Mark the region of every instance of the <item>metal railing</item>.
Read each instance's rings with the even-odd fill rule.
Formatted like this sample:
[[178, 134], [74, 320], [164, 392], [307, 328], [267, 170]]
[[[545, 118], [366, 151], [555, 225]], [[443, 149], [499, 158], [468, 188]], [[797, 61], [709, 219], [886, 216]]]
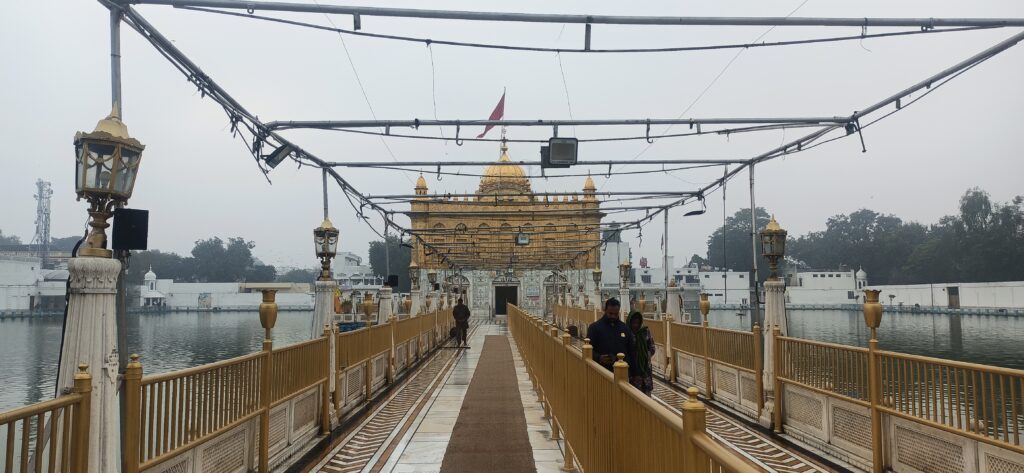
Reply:
[[[745, 473], [759, 471], [741, 457], [710, 438], [704, 428], [705, 406], [696, 399], [696, 389], [691, 389], [680, 416], [637, 390], [628, 383], [628, 368], [621, 354], [612, 373], [592, 360], [592, 346], [585, 344], [581, 353], [570, 346], [568, 334], [558, 335], [558, 329], [510, 304], [509, 309], [509, 327], [538, 396], [552, 425], [552, 439], [565, 438], [565, 469], [571, 469], [576, 462], [587, 473], [619, 472], [624, 471]], [[618, 445], [624, 448], [609, 448]]]
[[0, 458], [0, 473], [27, 473], [31, 472], [66, 473], [83, 472], [88, 470], [92, 379], [85, 365], [79, 365], [79, 371], [75, 374], [73, 392], [51, 400], [0, 413], [0, 439], [3, 439]]

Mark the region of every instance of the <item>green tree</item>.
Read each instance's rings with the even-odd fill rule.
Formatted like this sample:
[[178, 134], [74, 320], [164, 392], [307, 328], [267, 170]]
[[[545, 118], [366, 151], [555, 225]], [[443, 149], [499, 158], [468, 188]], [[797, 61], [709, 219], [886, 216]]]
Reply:
[[[724, 225], [715, 230], [708, 239], [708, 252], [707, 263], [714, 267], [723, 268], [750, 273], [752, 268], [751, 223], [749, 208], [739, 210], [727, 219]], [[759, 231], [767, 224], [770, 218], [768, 212], [763, 208], [757, 207], [756, 212], [756, 226]], [[758, 247], [758, 272], [759, 280], [764, 280], [769, 274], [767, 261], [762, 258]]]
[[872, 284], [886, 284], [901, 282], [901, 269], [916, 247], [924, 243], [927, 237], [927, 228], [915, 222], [904, 223], [900, 218], [866, 209], [862, 209], [846, 215], [837, 215], [828, 219], [825, 230], [808, 234], [793, 240], [787, 252], [789, 256], [805, 265], [815, 269], [864, 268]]
[[160, 279], [171, 279], [177, 282], [193, 282], [195, 278], [194, 269], [194, 260], [190, 258], [184, 258], [177, 254], [155, 250], [133, 252], [128, 269], [126, 271], [126, 281], [131, 285], [137, 285], [142, 284], [145, 273], [152, 269]]
[[74, 247], [79, 241], [83, 239], [83, 234], [78, 236], [71, 236], [60, 238], [52, 238], [50, 246], [51, 250], [60, 251], [72, 251]]
[[218, 237], [215, 237], [197, 241], [191, 252], [196, 280], [202, 282], [239, 282], [243, 281], [260, 282], [274, 281], [277, 271], [271, 266], [261, 264], [253, 258], [251, 250], [255, 247], [254, 243], [241, 237], [229, 238], [226, 243]]
[[5, 236], [0, 229], [0, 245], [18, 245], [22, 244], [21, 240], [18, 236], [9, 234]]
[[696, 264], [698, 268], [708, 264], [708, 260], [696, 254], [693, 254], [687, 263], [690, 265]]
[[1007, 281], [1024, 279], [1024, 196], [1018, 196], [1007, 203], [993, 203], [987, 193], [976, 187], [965, 192], [960, 201], [959, 214], [945, 217], [930, 229], [928, 240], [911, 254], [903, 268], [907, 282], [923, 283]]
[[[395, 289], [400, 292], [409, 292], [411, 285], [408, 275], [408, 269], [411, 259], [411, 249], [402, 245], [403, 241], [398, 236], [387, 236], [388, 255], [385, 254], [385, 241], [371, 241], [369, 248], [369, 262], [374, 273], [385, 277], [390, 274], [399, 275], [399, 286]], [[386, 265], [386, 256], [390, 256], [390, 267]]]

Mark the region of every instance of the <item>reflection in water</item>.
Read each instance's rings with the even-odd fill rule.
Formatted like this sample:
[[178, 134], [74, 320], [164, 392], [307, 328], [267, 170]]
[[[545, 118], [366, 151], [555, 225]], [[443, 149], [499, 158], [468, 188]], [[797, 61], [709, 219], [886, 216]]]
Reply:
[[[128, 316], [128, 353], [139, 353], [146, 375], [176, 370], [240, 356], [260, 350], [264, 334], [256, 311], [248, 312], [146, 314]], [[55, 384], [61, 341], [61, 320], [55, 316], [46, 318], [9, 320], [0, 321], [0, 411], [38, 402], [52, 397]], [[308, 335], [313, 312], [281, 312], [273, 332], [274, 345], [281, 346], [303, 341]]]

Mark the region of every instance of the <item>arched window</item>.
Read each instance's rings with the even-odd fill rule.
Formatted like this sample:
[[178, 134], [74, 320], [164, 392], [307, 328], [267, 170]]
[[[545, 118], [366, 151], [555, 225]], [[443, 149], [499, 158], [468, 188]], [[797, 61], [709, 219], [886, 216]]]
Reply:
[[467, 227], [464, 223], [460, 223], [456, 225], [455, 229], [457, 233], [466, 233], [467, 231]]

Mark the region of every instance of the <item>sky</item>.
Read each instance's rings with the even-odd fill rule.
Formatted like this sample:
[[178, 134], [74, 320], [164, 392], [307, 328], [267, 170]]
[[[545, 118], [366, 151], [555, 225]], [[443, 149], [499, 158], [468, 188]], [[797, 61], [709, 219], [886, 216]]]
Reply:
[[[239, 101], [264, 120], [486, 118], [504, 89], [508, 119], [567, 119], [849, 115], [1020, 31], [1001, 29], [750, 50], [598, 55], [510, 52], [404, 43], [346, 36], [343, 43], [336, 33], [142, 4], [135, 8]], [[979, 186], [1000, 202], [1024, 193], [1020, 110], [1024, 110], [1024, 45], [1020, 45], [969, 71], [912, 106], [865, 130], [866, 154], [856, 139], [845, 139], [756, 167], [757, 205], [768, 209], [793, 236], [823, 228], [827, 217], [866, 208], [927, 224], [956, 211], [957, 201], [966, 189]], [[146, 148], [131, 207], [150, 210], [149, 247], [186, 254], [199, 238], [242, 236], [255, 242], [254, 254], [265, 263], [289, 267], [313, 267], [311, 231], [323, 219], [319, 170], [283, 163], [265, 180], [242, 143], [232, 137], [223, 110], [197, 92], [161, 55], [129, 27], [122, 28], [124, 122]], [[0, 181], [0, 230], [29, 241], [34, 233], [36, 179], [53, 182], [52, 233], [55, 238], [83, 233], [87, 204], [74, 200], [72, 139], [76, 131], [90, 131], [110, 110], [108, 11], [95, 1], [6, 2], [0, 20], [0, 136], [5, 150]], [[690, 2], [533, 1], [495, 2], [441, 0], [429, 3], [435, 9], [621, 15], [722, 16], [901, 17], [1024, 17], [1024, 2], [887, 1], [827, 2], [822, 0]], [[495, 143], [452, 143], [390, 138], [386, 149], [379, 138], [324, 131], [288, 131], [285, 136], [328, 161], [491, 160], [499, 154]], [[363, 31], [443, 39], [556, 47], [581, 47], [583, 25], [507, 24], [363, 17]], [[647, 47], [769, 41], [861, 33], [860, 28], [642, 27], [594, 25], [594, 48]], [[747, 158], [797, 136], [797, 130], [740, 136], [582, 144], [579, 159]], [[669, 253], [678, 260], [705, 253], [707, 236], [722, 224], [722, 215], [750, 205], [746, 171], [720, 192], [709, 197], [707, 214], [683, 219], [679, 208], [670, 214]], [[602, 190], [691, 190], [722, 175], [718, 168], [694, 172], [593, 176]], [[340, 250], [365, 255], [369, 241], [379, 237], [356, 218], [339, 188], [330, 189], [331, 219], [341, 230]], [[416, 173], [342, 169], [343, 175], [365, 194], [411, 194]], [[661, 259], [661, 220], [644, 229], [642, 244], [635, 230], [623, 235], [634, 245], [634, 258]], [[477, 177], [437, 177], [426, 173], [431, 192], [475, 191]], [[311, 14], [270, 14], [319, 24], [351, 29], [351, 16]], [[580, 138], [645, 133], [635, 127], [560, 130]], [[535, 190], [580, 190], [584, 177], [534, 180]], [[537, 144], [511, 144], [512, 159], [537, 160]], [[548, 138], [550, 129], [510, 129], [511, 138]], [[421, 1], [362, 2], [366, 5], [423, 8]]]

